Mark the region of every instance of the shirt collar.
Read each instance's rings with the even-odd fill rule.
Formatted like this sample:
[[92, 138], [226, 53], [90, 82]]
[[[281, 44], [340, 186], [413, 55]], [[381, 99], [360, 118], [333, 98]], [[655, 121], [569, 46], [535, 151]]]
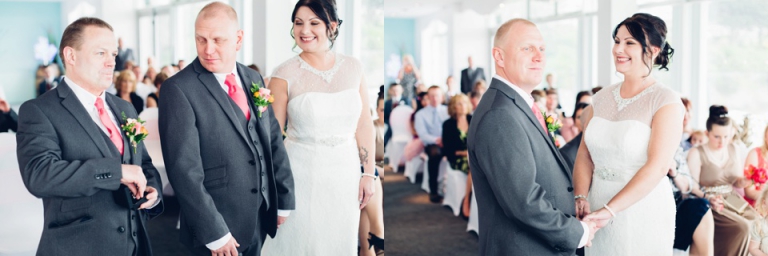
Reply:
[[74, 82], [65, 75], [64, 80], [69, 86], [78, 99], [85, 108], [89, 112], [95, 107], [95, 103], [97, 98], [101, 98], [104, 103], [106, 109], [105, 92], [103, 92], [98, 96], [94, 95]]
[[232, 71], [229, 73], [213, 73], [213, 74], [217, 80], [221, 85], [223, 85], [225, 84], [226, 76], [230, 74], [230, 73], [234, 74], [236, 78], [239, 78], [239, 75], [237, 71], [237, 65], [235, 64]]
[[529, 107], [532, 107], [534, 102], [533, 103], [533, 98], [530, 93], [525, 92], [525, 91], [518, 86], [513, 84], [500, 76], [496, 74], [492, 77], [504, 83], [511, 88], [521, 95], [524, 100]]

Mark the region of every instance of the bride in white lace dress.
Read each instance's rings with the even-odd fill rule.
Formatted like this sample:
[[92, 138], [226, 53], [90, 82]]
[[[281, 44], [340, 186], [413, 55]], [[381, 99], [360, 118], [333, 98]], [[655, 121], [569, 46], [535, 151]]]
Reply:
[[591, 247], [586, 248], [585, 255], [672, 255], [675, 229], [675, 204], [669, 183], [666, 176], [679, 141], [679, 132], [682, 128], [684, 109], [678, 94], [656, 81], [650, 74], [653, 66], [666, 67], [673, 52], [672, 48], [665, 42], [666, 28], [663, 21], [657, 17], [646, 14], [635, 14], [618, 25], [613, 34], [615, 42], [613, 52], [616, 70], [624, 75], [624, 81], [604, 88], [594, 96], [592, 112], [588, 110], [586, 128], [574, 168], [574, 180], [577, 214], [579, 218], [598, 222], [598, 227], [602, 227], [595, 235]]
[[[273, 105], [275, 115], [282, 127], [287, 127], [285, 144], [294, 178], [296, 208], [287, 219], [280, 217], [276, 238], [266, 240], [262, 254], [267, 255], [356, 255], [360, 209], [366, 204], [373, 193], [375, 138], [361, 63], [355, 59], [329, 50], [338, 33], [337, 27], [341, 22], [335, 14], [335, 7], [311, 1], [302, 0], [297, 4], [293, 14], [293, 35], [302, 53], [286, 61], [275, 69], [269, 87], [275, 98]], [[361, 177], [361, 164], [365, 172]]]

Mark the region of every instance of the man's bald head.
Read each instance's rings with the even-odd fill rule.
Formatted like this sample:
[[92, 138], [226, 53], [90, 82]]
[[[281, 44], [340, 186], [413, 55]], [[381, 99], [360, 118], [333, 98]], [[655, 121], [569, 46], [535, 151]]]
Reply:
[[494, 39], [494, 47], [501, 47], [506, 41], [508, 37], [509, 31], [514, 25], [525, 25], [536, 26], [534, 23], [528, 20], [520, 18], [515, 18], [517, 19], [512, 19], [506, 22], [499, 27], [496, 32]]
[[229, 19], [236, 27], [236, 29], [239, 29], [239, 24], [237, 14], [233, 7], [227, 4], [220, 2], [212, 2], [203, 7], [197, 16], [196, 23], [205, 20], [223, 18]]

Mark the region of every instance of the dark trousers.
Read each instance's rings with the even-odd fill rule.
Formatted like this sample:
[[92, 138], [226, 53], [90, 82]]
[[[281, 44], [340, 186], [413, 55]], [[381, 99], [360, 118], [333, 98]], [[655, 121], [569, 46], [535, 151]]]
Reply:
[[[265, 241], [267, 234], [263, 228], [259, 225], [260, 230], [259, 235], [260, 242], [257, 242], [250, 245], [244, 245], [245, 241], [236, 241], [241, 245], [238, 247], [239, 255], [242, 256], [260, 256], [261, 254], [262, 247]], [[200, 256], [212, 256], [211, 251], [204, 245], [200, 247], [190, 248], [191, 255]], [[266, 216], [267, 212], [267, 207], [265, 202], [262, 202], [259, 212], [259, 216]]]
[[428, 171], [429, 175], [428, 179], [430, 191], [430, 195], [438, 195], [438, 184], [439, 166], [443, 156], [441, 152], [441, 148], [438, 145], [432, 144], [425, 146], [425, 153], [429, 156], [428, 163]]

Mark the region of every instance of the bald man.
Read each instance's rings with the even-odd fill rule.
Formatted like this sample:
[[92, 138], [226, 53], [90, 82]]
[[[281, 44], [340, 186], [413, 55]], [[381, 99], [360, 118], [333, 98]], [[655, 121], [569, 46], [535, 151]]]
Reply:
[[576, 217], [574, 197], [570, 169], [559, 153], [547, 131], [541, 113], [534, 103], [530, 92], [541, 82], [542, 74], [546, 62], [544, 53], [545, 45], [542, 37], [535, 24], [523, 19], [513, 19], [503, 24], [496, 32], [492, 54], [496, 67], [496, 73], [473, 115], [468, 134], [468, 150], [478, 207], [480, 255], [574, 255], [576, 249], [585, 246], [592, 238], [596, 229], [594, 222], [580, 222]]
[[279, 224], [283, 223], [294, 208], [293, 179], [287, 155], [283, 145], [281, 129], [270, 107], [259, 116], [259, 108], [254, 107], [250, 90], [251, 84], [264, 85], [261, 74], [235, 61], [242, 43], [244, 33], [239, 27], [235, 11], [228, 5], [218, 2], [205, 5], [198, 15], [195, 24], [195, 39], [198, 56], [189, 66], [164, 82], [161, 87], [163, 98], [159, 103], [159, 124], [163, 153], [169, 180], [177, 194], [181, 209], [180, 235], [182, 242], [196, 255], [260, 255], [262, 245], [267, 235], [274, 237]]

